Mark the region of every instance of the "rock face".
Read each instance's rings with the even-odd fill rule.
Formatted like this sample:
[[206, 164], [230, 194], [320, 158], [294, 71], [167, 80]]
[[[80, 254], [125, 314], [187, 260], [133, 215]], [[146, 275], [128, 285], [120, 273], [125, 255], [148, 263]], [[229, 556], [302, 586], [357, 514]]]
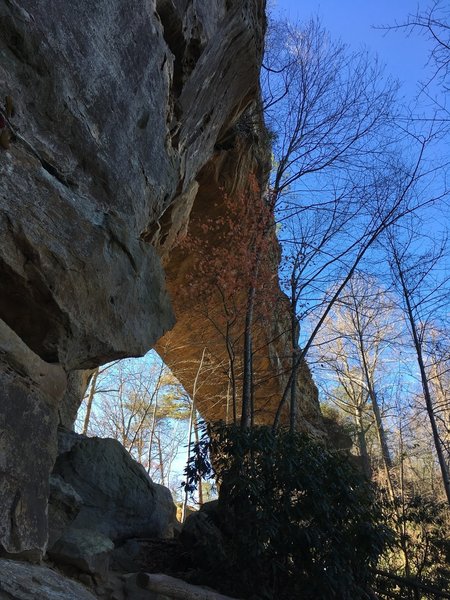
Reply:
[[[225, 223], [224, 227], [234, 228], [242, 213], [252, 209], [252, 195], [249, 189], [255, 179], [263, 189], [267, 173], [267, 150], [258, 105], [252, 105], [223, 141], [217, 144], [214, 158], [203, 168], [198, 177], [199, 186], [186, 232], [195, 243], [189, 246], [189, 253], [182, 244], [163, 256], [168, 288], [176, 316], [176, 324], [156, 344], [157, 351], [191, 394], [196, 380], [196, 404], [203, 417], [210, 421], [232, 421], [233, 413], [230, 397], [230, 353], [225, 339], [229, 330], [234, 375], [236, 380], [237, 416], [241, 411], [240, 403], [242, 380], [246, 298], [241, 298], [236, 318], [226, 319], [226, 310], [234, 307], [234, 300], [225, 309], [222, 295], [216, 294], [217, 301], [209, 299], [206, 303], [198, 285], [194, 283], [195, 293], [189, 293], [193, 273], [202, 272], [201, 263], [210, 256], [217, 262], [223, 261], [223, 269], [239, 267], [234, 256], [235, 248], [226, 244], [234, 236], [225, 236], [225, 244], [220, 248], [216, 228], [211, 229], [206, 223]], [[289, 375], [291, 349], [290, 336], [291, 328], [289, 302], [279, 288], [278, 271], [279, 249], [274, 232], [261, 259], [260, 271], [265, 272], [268, 280], [264, 285], [263, 297], [256, 296], [253, 329], [253, 349], [254, 423], [271, 425]], [[298, 428], [318, 436], [322, 436], [322, 424], [316, 388], [307, 365], [303, 364], [297, 374]], [[285, 407], [284, 420], [288, 417], [288, 406]], [[233, 324], [228, 331], [226, 321]], [[262, 306], [269, 298], [269, 306]], [[206, 358], [201, 366], [203, 352]], [[231, 203], [234, 211], [228, 212]]]
[[19, 5], [14, 2], [3, 3], [0, 14], [2, 61], [0, 72], [2, 87], [15, 101], [15, 116], [9, 120], [15, 140], [2, 156], [0, 188], [1, 199], [0, 315], [45, 361], [62, 363], [68, 369], [93, 366], [115, 357], [143, 354], [174, 322], [164, 284], [164, 277], [155, 247], [168, 243], [168, 224], [187, 222], [198, 173], [210, 159], [219, 133], [237, 118], [255, 94], [262, 46], [263, 5], [259, 0], [202, 2], [162, 0], [137, 2], [132, 10], [120, 0], [87, 0], [68, 6], [65, 1], [27, 0]]
[[49, 529], [48, 546], [51, 548], [56, 541], [60, 539], [65, 530], [74, 520], [78, 514], [83, 504], [83, 500], [70, 484], [66, 483], [62, 477], [58, 475], [51, 475], [50, 480], [50, 490], [48, 510]]
[[77, 435], [77, 439], [69, 451], [59, 455], [56, 461], [53, 474], [58, 476], [75, 491], [83, 502], [78, 513], [70, 525], [70, 529], [87, 529], [107, 537], [113, 541], [120, 541], [128, 538], [147, 537], [163, 538], [172, 536], [176, 510], [169, 490], [163, 486], [153, 483], [142, 466], [133, 460], [118, 441], [111, 439], [88, 438]]
[[114, 544], [108, 537], [96, 532], [91, 529], [77, 528], [69, 528], [51, 548], [49, 552], [49, 557], [59, 565], [66, 564], [75, 567], [85, 573], [106, 576], [109, 568], [109, 556], [114, 548]]
[[70, 580], [48, 568], [16, 561], [0, 559], [0, 598], [11, 600], [95, 600], [96, 596], [87, 591], [81, 584]]
[[[0, 149], [0, 317], [30, 351], [23, 365], [15, 362], [13, 353], [1, 354], [8, 364], [2, 372], [2, 429], [11, 437], [2, 448], [2, 464], [12, 481], [2, 489], [2, 510], [5, 520], [0, 531], [0, 543], [12, 552], [32, 547], [46, 549], [45, 504], [49, 486], [46, 479], [55, 457], [58, 404], [68, 414], [59, 389], [50, 399], [39, 381], [27, 386], [22, 379], [31, 356], [40, 358], [44, 369], [62, 372], [90, 368], [113, 358], [143, 354], [174, 322], [159, 255], [186, 225], [198, 186], [197, 174], [211, 160], [216, 142], [234, 124], [256, 94], [263, 35], [264, 3], [259, 0], [218, 0], [207, 4], [197, 0], [140, 0], [131, 8], [120, 0], [84, 0], [76, 4], [50, 0], [5, 1], [0, 8], [0, 89], [13, 99], [14, 111], [1, 109], [12, 139], [9, 149]], [[26, 518], [25, 500], [37, 478], [40, 482], [31, 514]], [[12, 464], [23, 470], [19, 480], [12, 476]], [[27, 417], [21, 430], [18, 403]], [[39, 469], [30, 459], [39, 454]], [[19, 439], [25, 452], [16, 454]]]
[[32, 352], [8, 326], [0, 320], [0, 523], [0, 547], [10, 553], [15, 553], [38, 560], [47, 546], [47, 503], [50, 473], [57, 453], [56, 434], [58, 422], [58, 405], [64, 393], [66, 378], [63, 368], [45, 362]]
[[215, 510], [209, 510], [206, 508], [189, 515], [182, 527], [180, 538], [181, 542], [194, 565], [204, 569], [213, 571], [218, 568], [218, 565], [225, 564], [225, 551], [224, 538], [220, 529], [217, 523], [217, 515]]
[[[10, 146], [0, 148], [0, 381], [0, 467], [2, 471], [0, 545], [9, 552], [43, 554], [47, 541], [46, 507], [49, 477], [56, 455], [56, 429], [59, 422], [67, 426], [76, 411], [80, 389], [87, 381], [82, 371], [119, 357], [142, 355], [175, 323], [170, 295], [181, 327], [186, 327], [187, 317], [177, 301], [176, 286], [183, 283], [176, 272], [184, 266], [175, 249], [179, 237], [200, 220], [222, 183], [232, 193], [245, 185], [249, 168], [263, 176], [265, 169], [256, 138], [241, 136], [246, 116], [256, 107], [264, 28], [264, 0], [137, 0], [131, 5], [120, 0], [81, 0], [75, 4], [61, 0], [9, 0], [0, 5], [0, 88], [9, 99], [0, 109], [1, 123], [11, 134]], [[315, 419], [317, 408], [309, 377], [304, 378], [310, 399], [304, 403]], [[260, 357], [267, 368], [276, 363], [281, 347]], [[169, 294], [165, 288], [163, 260], [169, 277]], [[197, 327], [197, 337], [205, 333]]]
[[80, 572], [105, 578], [108, 572], [113, 551], [116, 544], [125, 547], [130, 539], [135, 543], [150, 538], [156, 541], [173, 537], [176, 509], [169, 490], [163, 486], [153, 483], [141, 465], [132, 459], [120, 443], [112, 439], [89, 438], [72, 432], [58, 431], [58, 456], [50, 480], [49, 513], [49, 532], [48, 557], [58, 565], [65, 565]]

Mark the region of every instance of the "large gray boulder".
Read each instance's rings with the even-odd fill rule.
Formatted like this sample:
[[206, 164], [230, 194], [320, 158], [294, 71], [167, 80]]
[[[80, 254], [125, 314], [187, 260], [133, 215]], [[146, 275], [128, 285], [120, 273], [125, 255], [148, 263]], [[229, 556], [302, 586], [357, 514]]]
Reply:
[[199, 511], [194, 512], [188, 516], [182, 527], [180, 535], [180, 541], [185, 550], [189, 555], [193, 564], [205, 569], [217, 570], [220, 564], [223, 564], [225, 560], [225, 542], [224, 537], [219, 527], [220, 519], [218, 511], [218, 501], [213, 501], [204, 504]]
[[10, 560], [0, 559], [0, 599], [11, 600], [97, 600], [94, 596], [81, 585], [46, 567]]
[[74, 443], [74, 434], [70, 433], [72, 449], [60, 455], [55, 463], [54, 474], [59, 476], [74, 489], [82, 499], [83, 505], [70, 527], [78, 529], [88, 529], [104, 535], [114, 541], [119, 541], [130, 538], [147, 537], [163, 538], [172, 536], [176, 510], [169, 490], [163, 486], [153, 483], [143, 467], [134, 460], [118, 441], [111, 439], [89, 438], [78, 435], [78, 442]]

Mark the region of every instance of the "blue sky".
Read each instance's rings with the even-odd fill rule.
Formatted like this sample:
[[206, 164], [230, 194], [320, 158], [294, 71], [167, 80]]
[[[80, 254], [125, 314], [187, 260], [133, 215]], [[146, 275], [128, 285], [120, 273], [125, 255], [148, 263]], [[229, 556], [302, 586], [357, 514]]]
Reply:
[[[387, 71], [402, 82], [402, 88], [407, 99], [412, 99], [417, 91], [417, 81], [425, 79], [427, 70], [426, 65], [429, 46], [423, 38], [416, 34], [408, 37], [405, 32], [400, 31], [387, 33], [376, 29], [373, 26], [389, 25], [406, 20], [408, 14], [416, 12], [418, 4], [415, 0], [380, 0], [372, 1], [342, 0], [272, 0], [269, 4], [274, 7], [276, 13], [282, 13], [292, 20], [307, 20], [312, 16], [319, 16], [322, 22], [334, 37], [340, 38], [355, 50], [365, 48], [377, 54], [386, 67]], [[427, 7], [423, 1], [422, 8]]]
[[[386, 73], [392, 76], [402, 84], [398, 93], [403, 105], [414, 107], [415, 114], [422, 114], [429, 111], [433, 104], [422, 94], [416, 103], [420, 82], [428, 81], [434, 70], [432, 66], [427, 66], [431, 43], [417, 30], [410, 35], [404, 30], [386, 32], [375, 27], [405, 22], [409, 15], [424, 11], [430, 4], [431, 0], [373, 0], [369, 1], [353, 0], [268, 0], [269, 12], [273, 11], [275, 16], [287, 17], [292, 22], [306, 21], [313, 17], [318, 16], [324, 26], [330, 33], [334, 39], [339, 38], [353, 50], [365, 49], [376, 54], [386, 69]], [[427, 226], [437, 234], [447, 226], [448, 215], [438, 210], [428, 210], [427, 215], [433, 222]], [[442, 142], [436, 144], [433, 151], [439, 161], [448, 154], [448, 143]], [[438, 85], [429, 87], [428, 92], [444, 101], [441, 89]]]

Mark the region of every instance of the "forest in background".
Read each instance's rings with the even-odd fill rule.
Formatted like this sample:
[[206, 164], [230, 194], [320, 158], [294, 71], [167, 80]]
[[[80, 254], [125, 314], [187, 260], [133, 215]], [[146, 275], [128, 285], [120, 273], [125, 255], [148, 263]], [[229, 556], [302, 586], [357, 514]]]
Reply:
[[[290, 430], [302, 450], [297, 459], [331, 462], [295, 436], [299, 369], [305, 359], [310, 364], [326, 419], [338, 423], [351, 443], [357, 469], [377, 486], [372, 515], [349, 512], [347, 523], [354, 520], [373, 542], [371, 549], [352, 548], [366, 557], [364, 567], [338, 563], [339, 548], [356, 534], [349, 530], [347, 538], [335, 537], [333, 550], [325, 558], [312, 552], [323, 534], [333, 538], [334, 530], [320, 529], [320, 511], [324, 512], [327, 493], [315, 508], [303, 505], [303, 518], [295, 514], [280, 532], [287, 538], [307, 514], [318, 526], [308, 531], [309, 540], [294, 538], [304, 552], [299, 559], [292, 549], [285, 555], [275, 543], [276, 534], [266, 532], [281, 525], [262, 518], [260, 545], [271, 542], [281, 570], [270, 583], [274, 589], [301, 567], [307, 575], [321, 573], [327, 584], [319, 597], [332, 598], [341, 584], [348, 598], [368, 597], [367, 580], [380, 598], [450, 598], [449, 538], [450, 468], [450, 357], [448, 221], [449, 212], [448, 161], [450, 114], [447, 105], [450, 80], [450, 16], [444, 2], [436, 1], [392, 28], [430, 38], [429, 72], [413, 105], [403, 106], [399, 87], [368, 52], [356, 52], [330, 37], [317, 19], [298, 24], [270, 21], [261, 80], [267, 136], [274, 157], [268, 190], [259, 190], [255, 181], [248, 187], [248, 202], [263, 197], [259, 220], [242, 221], [242, 230], [226, 231], [232, 275], [214, 277], [217, 268], [206, 255], [193, 269], [193, 281], [212, 280], [199, 318], [213, 318], [227, 345], [230, 406], [229, 420], [241, 447], [240, 466], [261, 496], [260, 479], [249, 468], [246, 452], [263, 457], [266, 446], [275, 458], [272, 434], [281, 429], [282, 412], [288, 410]], [[129, 359], [99, 368], [93, 375], [77, 428], [87, 434], [117, 438], [154, 478], [180, 495], [180, 465], [195, 445], [198, 458], [214, 437], [203, 438], [195, 403], [195, 390], [190, 398], [156, 356], [138, 362]], [[260, 267], [262, 254], [271, 251], [268, 239], [274, 216], [281, 250], [280, 281], [290, 303], [290, 369], [271, 433], [253, 435], [252, 394], [256, 382], [252, 379], [253, 328], [275, 310], [277, 299], [265, 297], [268, 274]], [[215, 470], [227, 492], [242, 500], [243, 490], [223, 475], [234, 471], [229, 452], [219, 467], [194, 465], [193, 483]], [[298, 477], [289, 500], [315, 485], [296, 463]], [[286, 473], [280, 469], [280, 480], [270, 482], [273, 489], [286, 489]], [[352, 476], [335, 468], [353, 490], [359, 489]], [[380, 543], [373, 541], [382, 523], [390, 528]], [[210, 497], [209, 485], [196, 496], [199, 503]], [[324, 477], [321, 483], [337, 490], [337, 481]], [[276, 597], [288, 597], [294, 588], [281, 589]], [[337, 583], [331, 572], [333, 564], [344, 583]], [[216, 439], [229, 442], [228, 434], [220, 430]], [[346, 529], [330, 515], [331, 527]], [[361, 581], [352, 578], [357, 568], [363, 573]], [[260, 513], [267, 516], [271, 506], [260, 506]], [[252, 231], [243, 243], [243, 230]], [[257, 554], [255, 564], [266, 559]], [[262, 460], [259, 473], [266, 473]]]

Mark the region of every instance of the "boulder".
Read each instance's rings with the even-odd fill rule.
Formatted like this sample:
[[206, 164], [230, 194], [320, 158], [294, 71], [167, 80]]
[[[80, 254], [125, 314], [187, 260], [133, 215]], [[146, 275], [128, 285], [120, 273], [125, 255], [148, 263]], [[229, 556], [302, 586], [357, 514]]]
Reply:
[[82, 505], [82, 499], [75, 491], [71, 485], [67, 484], [59, 475], [52, 475], [50, 478], [50, 492], [48, 510], [49, 534], [48, 546], [50, 550], [54, 543], [60, 538], [64, 531], [75, 518], [79, 512]]
[[[130, 598], [154, 600], [233, 600], [231, 597], [223, 595], [209, 588], [190, 584], [180, 579], [162, 574], [157, 574], [139, 573], [139, 574], [131, 576], [126, 579], [125, 590], [132, 590], [133, 595], [129, 596]], [[134, 595], [139, 590], [148, 590], [149, 596], [143, 596]]]
[[117, 544], [110, 557], [110, 567], [113, 571], [125, 573], [133, 573], [141, 571], [156, 572], [165, 572], [174, 573], [183, 571], [185, 561], [182, 555], [182, 548], [177, 539], [151, 539], [139, 538], [137, 539], [131, 539], [120, 545]]
[[114, 548], [113, 542], [107, 537], [97, 532], [90, 529], [83, 529], [69, 528], [64, 533], [52, 547], [48, 553], [50, 558], [58, 564], [64, 564], [74, 566], [86, 573], [95, 574], [102, 576], [106, 576], [109, 568], [109, 554]]
[[12, 560], [0, 559], [0, 599], [11, 600], [96, 600], [96, 598], [80, 584], [65, 577], [47, 567], [29, 564]]
[[[90, 438], [69, 433], [71, 449], [58, 456], [53, 473], [59, 476], [74, 489], [84, 503], [70, 528], [88, 529], [101, 534], [116, 542], [130, 538], [145, 537], [167, 538], [172, 536], [175, 519], [175, 507], [169, 490], [163, 486], [153, 483], [143, 467], [134, 460], [118, 441], [111, 439]], [[66, 436], [61, 432], [60, 437]]]
[[225, 558], [224, 538], [219, 528], [215, 523], [211, 514], [204, 510], [200, 510], [188, 516], [182, 527], [180, 537], [180, 541], [184, 549], [189, 556], [193, 564], [202, 567], [202, 569], [216, 571]]

